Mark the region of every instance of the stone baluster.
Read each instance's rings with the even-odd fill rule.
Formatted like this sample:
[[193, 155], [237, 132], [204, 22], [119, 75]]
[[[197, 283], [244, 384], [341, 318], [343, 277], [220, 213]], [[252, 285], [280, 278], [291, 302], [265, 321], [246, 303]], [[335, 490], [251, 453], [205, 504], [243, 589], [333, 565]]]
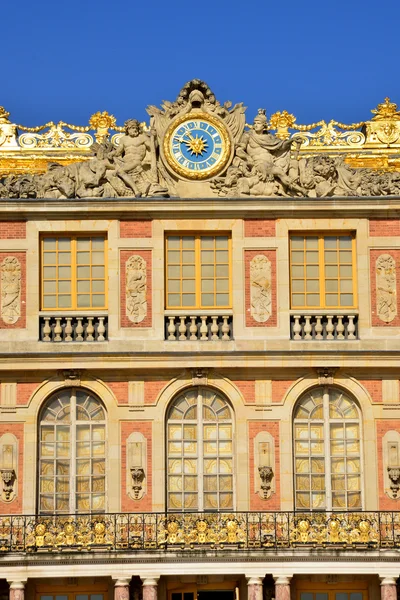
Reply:
[[248, 600], [263, 600], [263, 585], [262, 587], [263, 577], [249, 577], [247, 585], [248, 585]]
[[179, 340], [183, 341], [187, 340], [186, 331], [187, 327], [185, 322], [186, 318], [185, 316], [180, 316], [180, 323], [178, 328], [179, 334], [180, 332], [179, 339]]
[[25, 585], [26, 581], [23, 581], [19, 580], [17, 581], [9, 581], [9, 600], [24, 600]]
[[344, 330], [343, 317], [342, 315], [338, 315], [337, 317], [338, 321], [336, 328], [337, 335], [337, 339], [343, 340], [344, 339]]
[[82, 317], [77, 317], [77, 323], [75, 331], [76, 335], [75, 340], [79, 342], [83, 341], [83, 334], [84, 330], [83, 325], [82, 323], [83, 319]]
[[86, 341], [90, 342], [94, 341], [94, 334], [93, 317], [89, 317], [87, 318], [88, 322], [86, 329]]
[[64, 340], [65, 342], [69, 342], [73, 341], [72, 335], [73, 331], [72, 324], [72, 317], [66, 317], [66, 324], [64, 332], [65, 335]]
[[318, 315], [320, 316], [315, 316], [316, 321], [315, 328], [315, 339], [320, 340], [324, 339], [323, 338], [323, 333], [322, 335], [323, 330], [322, 319], [323, 318], [322, 315]]
[[217, 320], [218, 320], [218, 316], [211, 316], [212, 321], [211, 328], [211, 340], [216, 341], [219, 339], [218, 334], [218, 329], [219, 331]]
[[348, 319], [347, 334], [347, 339], [351, 339], [352, 340], [356, 339], [355, 332], [355, 322], [354, 324], [355, 315], [348, 315]]
[[54, 328], [54, 342], [61, 342], [62, 340], [62, 334], [61, 317], [56, 317], [55, 320], [56, 322]]
[[274, 576], [275, 584], [275, 600], [290, 600], [291, 596], [290, 585], [290, 577], [286, 576]]
[[333, 320], [334, 316], [332, 315], [327, 315], [327, 319], [326, 332], [327, 332], [326, 339], [332, 340], [333, 338], [334, 340], [334, 334], [333, 336], [334, 328]]
[[304, 339], [307, 340], [311, 340], [312, 338], [311, 331], [312, 333], [311, 316], [307, 315], [304, 316], [305, 321], [304, 330]]
[[142, 584], [143, 600], [157, 600], [157, 588], [158, 578], [154, 577], [152, 578], [142, 578]]
[[224, 315], [226, 316], [222, 316], [223, 322], [221, 330], [223, 335], [222, 336], [222, 340], [225, 341], [229, 341], [230, 339], [230, 333], [229, 316]]
[[300, 322], [301, 316], [299, 315], [294, 315], [293, 318], [294, 318], [293, 333], [293, 339], [297, 340], [301, 340], [302, 338], [301, 334], [302, 330]]
[[42, 341], [46, 342], [50, 342], [51, 340], [51, 328], [50, 323], [51, 317], [44, 317], [43, 335], [43, 339]]
[[173, 341], [177, 340], [176, 339], [175, 331], [176, 331], [175, 321], [175, 317], [173, 316], [169, 316], [168, 333], [168, 340]]
[[114, 600], [129, 600], [130, 596], [129, 589], [129, 580], [124, 578], [121, 578], [116, 580], [114, 586]]
[[104, 322], [105, 318], [106, 317], [99, 317], [98, 320], [99, 320], [97, 332], [98, 335], [96, 340], [100, 342], [105, 341], [105, 335], [104, 335], [106, 330]]
[[208, 329], [206, 321], [207, 321], [207, 316], [201, 316], [200, 319], [201, 319], [200, 332], [201, 335], [200, 340], [203, 341], [207, 341], [208, 339]]
[[196, 316], [190, 316], [190, 320], [191, 322], [189, 328], [190, 336], [190, 340], [193, 341], [197, 340], [197, 333], [198, 327], [196, 321]]

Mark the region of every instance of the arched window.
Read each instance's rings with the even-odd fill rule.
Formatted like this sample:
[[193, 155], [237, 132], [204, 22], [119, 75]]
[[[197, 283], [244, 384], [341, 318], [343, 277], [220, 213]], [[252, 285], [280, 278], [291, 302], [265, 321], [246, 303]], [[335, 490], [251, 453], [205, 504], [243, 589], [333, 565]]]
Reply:
[[168, 509], [173, 510], [232, 510], [234, 505], [233, 490], [233, 425], [231, 408], [223, 396], [208, 388], [198, 387], [185, 391], [174, 400], [169, 410], [167, 421], [167, 487]]
[[357, 510], [362, 509], [360, 412], [356, 403], [342, 391], [329, 387], [320, 387], [306, 393], [297, 404], [294, 414], [294, 440], [295, 506], [297, 510]]
[[97, 397], [83, 389], [69, 388], [54, 393], [46, 402], [41, 413], [39, 427], [39, 513], [68, 513], [105, 512], [105, 461], [106, 417], [104, 407]]

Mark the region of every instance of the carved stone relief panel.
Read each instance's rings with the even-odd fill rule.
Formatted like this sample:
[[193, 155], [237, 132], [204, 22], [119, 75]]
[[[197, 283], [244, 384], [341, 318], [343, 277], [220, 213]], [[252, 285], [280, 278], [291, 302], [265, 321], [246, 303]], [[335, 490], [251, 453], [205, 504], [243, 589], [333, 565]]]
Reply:
[[127, 449], [126, 454], [126, 458], [127, 462], [126, 467], [126, 485], [127, 495], [133, 500], [140, 500], [146, 492], [147, 486], [146, 487], [147, 467], [147, 441], [141, 432], [132, 432], [126, 441], [126, 445]]
[[6, 256], [1, 264], [1, 317], [4, 323], [9, 324], [13, 324], [17, 322], [21, 315], [21, 265], [18, 259], [14, 256]]
[[395, 430], [390, 430], [385, 433], [382, 440], [383, 458], [383, 468], [384, 490], [386, 495], [390, 498], [396, 500], [400, 499], [400, 433]]
[[389, 254], [381, 254], [376, 261], [376, 309], [378, 318], [385, 323], [390, 323], [397, 316], [396, 271], [396, 263], [393, 257]]
[[16, 496], [17, 489], [16, 480], [16, 476], [18, 469], [18, 440], [12, 433], [5, 433], [0, 438], [0, 455], [1, 493], [0, 498], [4, 503], [12, 502]]
[[147, 292], [147, 285], [146, 262], [140, 255], [133, 255], [126, 261], [126, 315], [131, 322], [135, 323], [139, 323], [143, 321], [147, 314], [147, 302], [146, 298]]
[[270, 433], [265, 431], [262, 431], [257, 434], [254, 439], [254, 477], [255, 493], [259, 494], [260, 498], [264, 499], [268, 499], [275, 490], [274, 478], [275, 474], [275, 462], [274, 439]]
[[271, 277], [271, 262], [265, 255], [259, 254], [252, 258], [250, 265], [250, 294], [251, 314], [254, 320], [258, 322], [265, 322], [270, 318], [272, 310]]

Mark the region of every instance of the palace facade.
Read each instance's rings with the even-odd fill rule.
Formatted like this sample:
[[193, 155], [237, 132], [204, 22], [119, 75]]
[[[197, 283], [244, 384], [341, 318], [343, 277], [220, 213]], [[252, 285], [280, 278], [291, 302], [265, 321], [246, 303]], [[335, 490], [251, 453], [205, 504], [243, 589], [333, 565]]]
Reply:
[[400, 368], [400, 198], [397, 191], [400, 139], [398, 108], [387, 99], [369, 121], [348, 126], [335, 122], [300, 127], [286, 110], [268, 119], [263, 111], [246, 127], [244, 106], [220, 105], [205, 83], [195, 80], [184, 87], [175, 103], [149, 108], [150, 126], [132, 121], [120, 128], [108, 113], [95, 113], [88, 128], [52, 124], [45, 128], [25, 128], [10, 121], [4, 108], [0, 128], [0, 451], [0, 594], [15, 600], [365, 600], [396, 600], [400, 563]]

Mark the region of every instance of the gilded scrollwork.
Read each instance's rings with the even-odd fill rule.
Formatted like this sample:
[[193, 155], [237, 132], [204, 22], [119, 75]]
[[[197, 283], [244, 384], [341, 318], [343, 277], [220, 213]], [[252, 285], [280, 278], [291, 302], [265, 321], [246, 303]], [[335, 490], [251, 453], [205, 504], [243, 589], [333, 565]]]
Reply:
[[9, 324], [15, 324], [21, 316], [21, 265], [18, 259], [12, 256], [7, 256], [3, 261], [1, 265], [1, 317], [4, 323]]
[[396, 263], [393, 257], [389, 254], [381, 254], [376, 261], [376, 309], [378, 318], [385, 323], [390, 323], [397, 315], [397, 295], [396, 272]]
[[139, 323], [143, 321], [147, 314], [147, 284], [146, 261], [139, 255], [133, 255], [126, 261], [126, 314], [130, 321], [134, 323]]

